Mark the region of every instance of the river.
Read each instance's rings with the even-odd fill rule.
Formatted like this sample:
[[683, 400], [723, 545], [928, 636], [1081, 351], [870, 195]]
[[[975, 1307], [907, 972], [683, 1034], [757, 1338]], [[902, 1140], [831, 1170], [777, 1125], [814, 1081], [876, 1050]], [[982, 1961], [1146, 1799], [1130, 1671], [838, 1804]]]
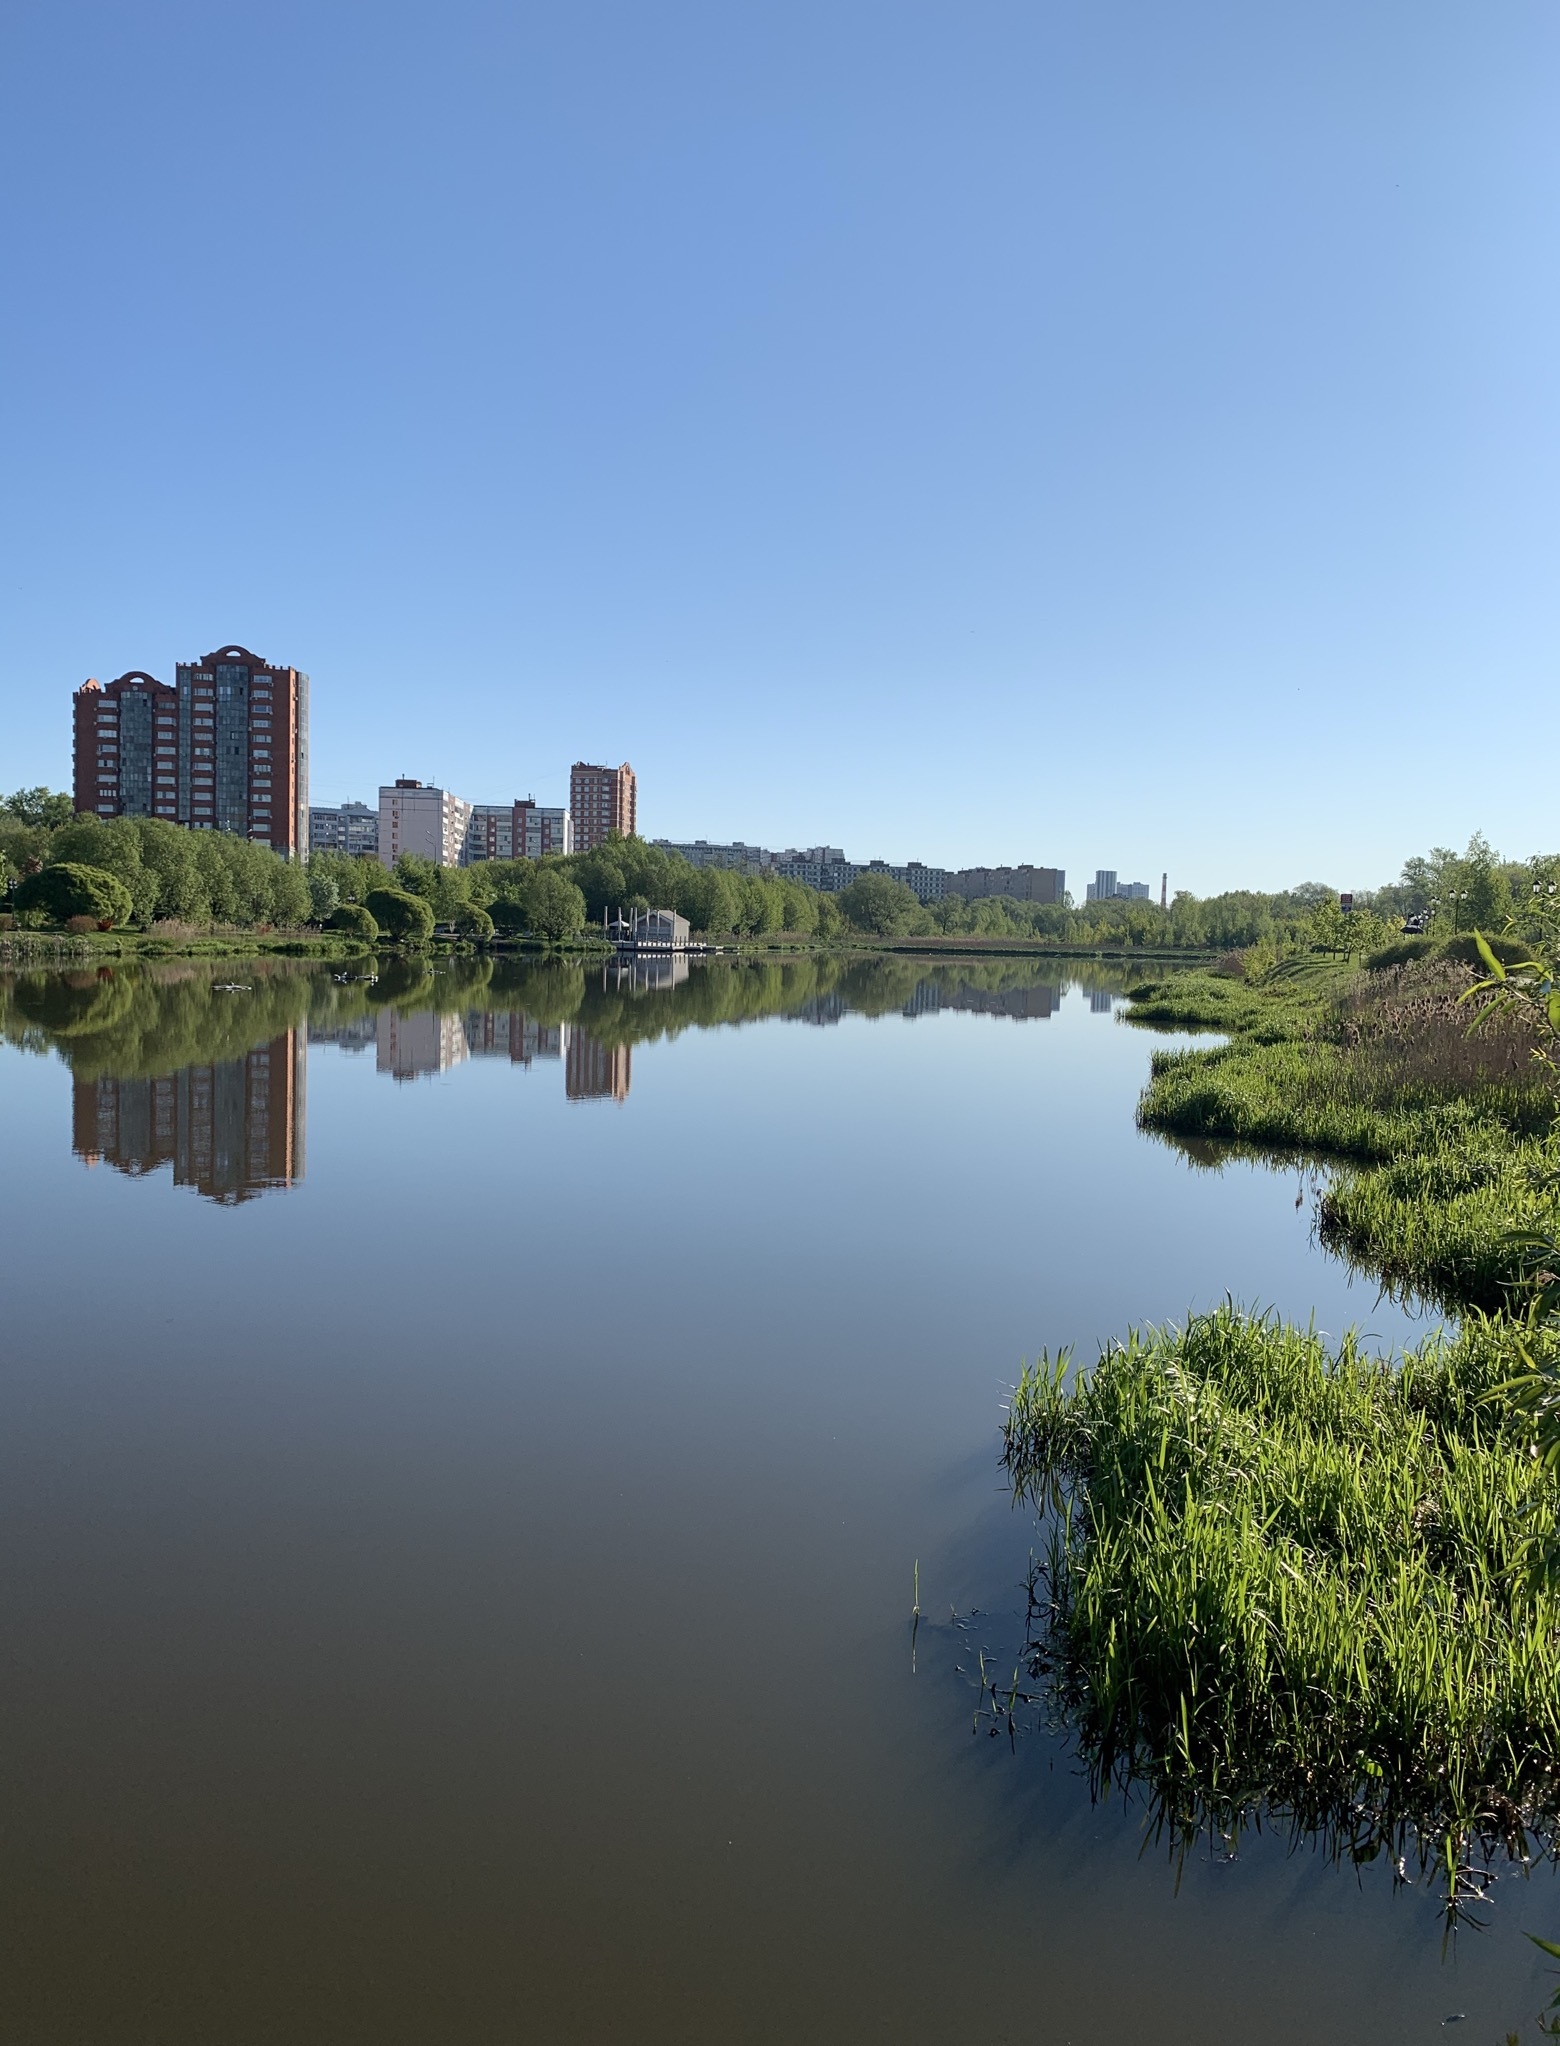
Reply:
[[1549, 1876], [1498, 1885], [1485, 1928], [1444, 1940], [1434, 1894], [1263, 1835], [1172, 1860], [1133, 1804], [1094, 1804], [1065, 1730], [971, 1736], [977, 1655], [1013, 1658], [1034, 1524], [1000, 1482], [1002, 1400], [1026, 1357], [1070, 1344], [1083, 1362], [1130, 1325], [1235, 1298], [1400, 1345], [1425, 1325], [1316, 1249], [1309, 1176], [1233, 1160], [1213, 1170], [1133, 1126], [1153, 1040], [1119, 1020], [1123, 978], [1097, 967], [892, 960], [752, 967], [717, 961], [692, 968], [394, 967], [375, 981], [265, 962], [25, 976], [0, 984], [5, 1300], [0, 1376], [0, 1760], [5, 1802], [0, 2034], [25, 2046], [541, 2041], [708, 2042], [1395, 2042], [1453, 2035], [1491, 2046], [1548, 2000], [1548, 1965], [1521, 1934], [1560, 1936], [1560, 1892]]

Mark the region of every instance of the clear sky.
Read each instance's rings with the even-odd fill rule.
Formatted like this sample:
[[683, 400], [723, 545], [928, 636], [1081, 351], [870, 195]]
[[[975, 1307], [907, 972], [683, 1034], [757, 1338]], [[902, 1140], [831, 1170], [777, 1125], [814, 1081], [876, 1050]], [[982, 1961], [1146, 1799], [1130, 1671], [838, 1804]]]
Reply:
[[1390, 879], [1406, 853], [1483, 828], [1508, 855], [1555, 845], [1560, 593], [1560, 9], [1553, 0], [1068, 0], [577, 0], [548, 4], [8, 0], [0, 16], [0, 786], [68, 783], [70, 689], [237, 641], [311, 672], [314, 799], [366, 798], [397, 773], [442, 781], [475, 800], [564, 799], [573, 758], [634, 762], [645, 834], [843, 845], [852, 857], [1063, 864], [1077, 895], [1095, 866], [1193, 888]]

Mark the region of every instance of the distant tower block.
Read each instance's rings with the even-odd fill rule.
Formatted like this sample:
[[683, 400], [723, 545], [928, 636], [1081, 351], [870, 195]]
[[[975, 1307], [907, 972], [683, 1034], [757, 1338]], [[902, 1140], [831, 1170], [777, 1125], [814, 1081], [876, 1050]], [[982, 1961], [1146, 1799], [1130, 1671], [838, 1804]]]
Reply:
[[1161, 896], [1160, 905], [1163, 912], [1167, 907], [1167, 871], [1162, 871], [1161, 890]]

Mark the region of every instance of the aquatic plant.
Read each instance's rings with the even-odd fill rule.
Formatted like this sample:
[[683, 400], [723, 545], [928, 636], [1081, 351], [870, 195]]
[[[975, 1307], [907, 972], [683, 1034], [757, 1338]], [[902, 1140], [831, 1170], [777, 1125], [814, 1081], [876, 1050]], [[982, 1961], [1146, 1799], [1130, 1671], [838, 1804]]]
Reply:
[[1439, 1862], [1463, 1902], [1481, 1851], [1527, 1853], [1554, 1845], [1560, 1798], [1560, 1584], [1532, 1564], [1560, 1525], [1560, 1484], [1531, 1454], [1527, 1426], [1495, 1393], [1516, 1362], [1508, 1324], [1474, 1316], [1456, 1339], [1437, 1336], [1395, 1365], [1363, 1354], [1352, 1335], [1331, 1346], [1319, 1333], [1226, 1306], [1177, 1328], [1134, 1331], [1082, 1376], [1046, 1359], [1023, 1374], [1007, 1417], [1003, 1457], [1015, 1489], [1046, 1508], [1048, 1548], [1033, 1577], [1028, 1672], [1075, 1721], [1097, 1789], [1134, 1780], [1148, 1786], [1159, 1824], [1183, 1841], [1212, 1826], [1227, 1835], [1265, 1814], [1319, 1837], [1339, 1856]]

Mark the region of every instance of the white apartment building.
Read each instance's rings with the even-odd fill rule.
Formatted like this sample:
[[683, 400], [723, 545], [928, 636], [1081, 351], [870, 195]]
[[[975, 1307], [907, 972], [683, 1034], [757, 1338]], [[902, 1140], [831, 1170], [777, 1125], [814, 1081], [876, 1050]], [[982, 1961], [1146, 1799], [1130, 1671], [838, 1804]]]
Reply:
[[334, 806], [316, 806], [309, 809], [309, 849], [311, 853], [326, 850], [340, 851], [350, 856], [376, 853], [378, 848], [378, 813], [364, 803], [353, 801]]
[[379, 793], [378, 856], [387, 867], [392, 867], [403, 852], [427, 859], [439, 865], [452, 867], [461, 865], [474, 806], [446, 790], [403, 777], [391, 785], [381, 786]]

